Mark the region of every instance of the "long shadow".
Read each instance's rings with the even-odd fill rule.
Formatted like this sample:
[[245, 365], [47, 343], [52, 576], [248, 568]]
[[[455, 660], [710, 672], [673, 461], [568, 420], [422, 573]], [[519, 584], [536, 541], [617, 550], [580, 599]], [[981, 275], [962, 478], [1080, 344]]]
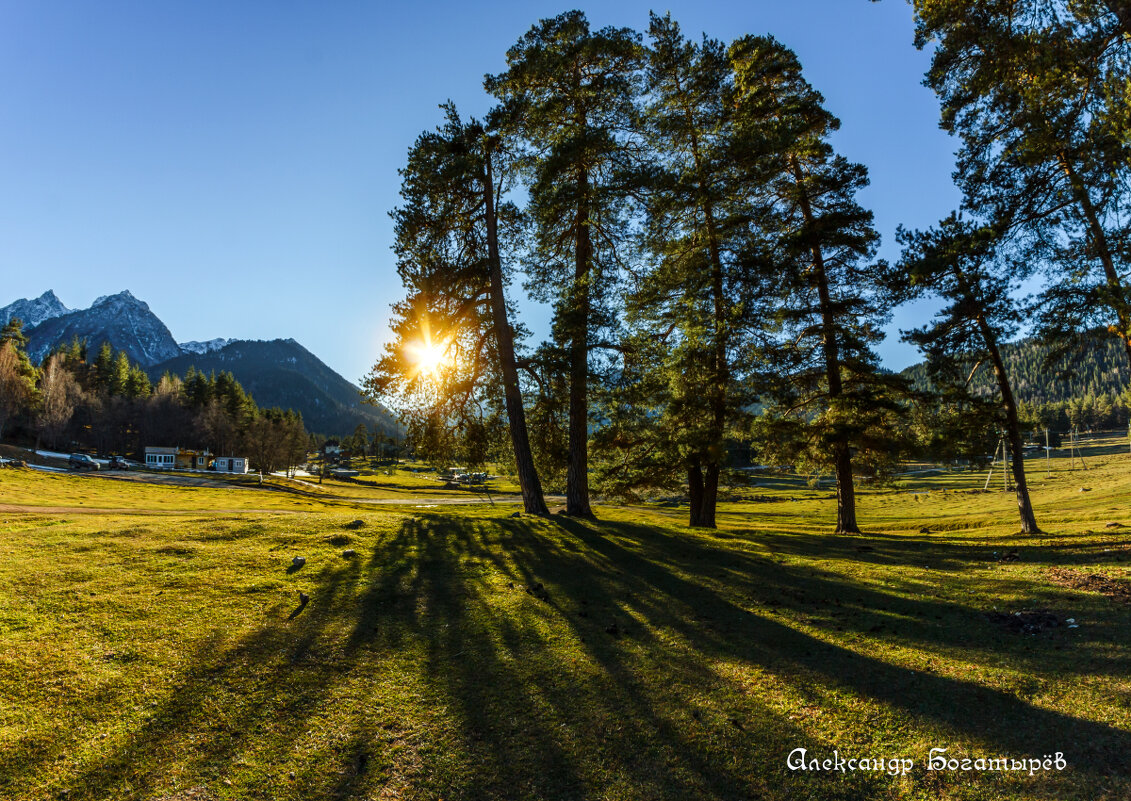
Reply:
[[[354, 571], [347, 565], [321, 571], [312, 610], [295, 624], [284, 619], [285, 603], [274, 609], [277, 622], [230, 640], [217, 630], [206, 637], [191, 651], [186, 668], [165, 687], [162, 696], [136, 726], [103, 758], [85, 766], [75, 774], [60, 776], [48, 789], [51, 797], [103, 799], [117, 796], [127, 787], [131, 797], [148, 798], [167, 785], [170, 773], [213, 779], [226, 774], [242, 753], [269, 734], [274, 742], [288, 744], [298, 740], [345, 666], [326, 657], [325, 637]], [[21, 777], [31, 772], [37, 765], [22, 754], [0, 758], [0, 787], [16, 787]], [[280, 761], [286, 756], [287, 745], [274, 748]]]
[[[284, 621], [291, 604], [279, 603], [270, 622], [232, 638], [219, 631], [201, 641], [147, 715], [102, 758], [88, 758], [76, 772], [61, 773], [48, 792], [70, 791], [68, 798], [152, 797], [168, 790], [169, 775], [203, 783], [231, 777], [241, 798], [362, 798], [380, 795], [493, 799], [625, 797], [647, 799], [819, 798], [868, 800], [892, 791], [892, 780], [881, 775], [801, 776], [785, 770], [785, 755], [797, 746], [816, 752], [836, 747], [751, 690], [736, 674], [767, 678], [818, 704], [852, 696], [884, 706], [913, 726], [1011, 757], [1065, 750], [1076, 774], [1109, 785], [1127, 774], [1131, 735], [1113, 726], [1035, 706], [1008, 692], [967, 680], [895, 665], [798, 630], [783, 615], [802, 611], [818, 624], [863, 636], [881, 622], [892, 641], [976, 649], [959, 630], [981, 611], [930, 598], [911, 599], [847, 581], [833, 572], [777, 563], [774, 551], [813, 555], [830, 548], [830, 538], [764, 537], [768, 551], [632, 523], [420, 515], [375, 542], [365, 561], [339, 562], [311, 576], [310, 605], [298, 619]], [[844, 554], [899, 564], [919, 558], [930, 543], [875, 537], [843, 543]], [[55, 757], [29, 741], [0, 759], [0, 796]], [[1054, 677], [1071, 675], [1072, 653], [1019, 655], [1034, 672]], [[293, 780], [245, 767], [248, 754], [256, 765], [307, 764]], [[331, 744], [313, 747], [330, 713], [341, 715]], [[950, 555], [955, 569], [982, 549]], [[384, 691], [359, 681], [373, 671]], [[1111, 659], [1112, 673], [1127, 667], [1123, 659]], [[828, 712], [856, 721], [833, 703]], [[312, 770], [325, 761], [334, 771]], [[875, 551], [854, 551], [864, 541]]]
[[[1045, 753], [1057, 743], [1073, 743], [1077, 751], [1072, 755], [1078, 771], [1101, 776], [1122, 774], [1128, 769], [1131, 734], [1115, 727], [1033, 706], [1014, 695], [970, 682], [896, 666], [814, 638], [775, 621], [771, 615], [755, 614], [737, 606], [700, 578], [718, 564], [708, 550], [682, 541], [677, 547], [690, 552], [707, 567], [681, 574], [577, 521], [561, 519], [557, 524], [587, 545], [624, 576], [626, 589], [635, 592], [638, 600], [652, 595], [652, 604], [645, 606], [651, 619], [678, 631], [701, 654], [766, 666], [787, 677], [802, 671], [827, 685], [843, 688], [902, 710], [927, 723], [939, 724], [956, 735], [981, 742], [990, 748], [1013, 753]], [[530, 538], [524, 558], [535, 575], [558, 575], [558, 591], [572, 597], [584, 597], [596, 591], [589, 571], [562, 564], [563, 554], [547, 539]], [[663, 532], [633, 524], [605, 523], [600, 528], [637, 541], [665, 537]], [[806, 589], [835, 595], [848, 589], [841, 584], [811, 578]], [[760, 583], [773, 582], [776, 570], [765, 565], [753, 579]], [[694, 609], [694, 615], [676, 613], [677, 609]]]
[[[553, 598], [523, 591], [537, 583], [514, 552], [523, 550], [525, 539], [542, 537], [519, 524], [477, 523], [439, 518], [407, 526], [401, 533], [414, 540], [420, 572], [408, 581], [379, 582], [362, 608], [380, 609], [403, 595], [416, 599], [415, 633], [428, 639], [428, 672], [462, 724], [462, 748], [473, 757], [456, 782], [458, 793], [471, 798], [592, 798], [604, 783], [622, 784], [640, 798], [741, 798], [750, 793], [751, 779], [727, 764], [722, 754], [702, 746], [704, 724], [688, 714], [685, 721], [673, 719], [671, 711], [692, 709], [690, 698], [707, 686], [720, 684], [722, 680], [691, 655], [672, 655], [655, 677], [606, 659], [616, 644], [593, 641], [598, 658], [570, 669], [545, 656], [557, 643], [545, 624], [558, 624], [568, 613]], [[760, 731], [744, 731], [723, 720], [721, 737], [731, 737], [735, 749], [749, 753], [757, 742], [768, 753], [777, 742]], [[361, 617], [353, 646], [360, 649], [379, 632], [378, 613]], [[813, 745], [811, 736], [780, 718], [772, 729], [795, 743]], [[496, 590], [485, 575], [506, 583], [520, 609], [499, 609]], [[774, 716], [769, 710], [759, 710], [761, 721]], [[443, 771], [443, 765], [430, 764], [429, 772]]]
[[[763, 550], [741, 549], [733, 541], [743, 535], [711, 533], [711, 540], [725, 540], [719, 545], [704, 546], [696, 535], [678, 536], [650, 526], [608, 523], [605, 530], [624, 533], [646, 551], [647, 560], [679, 574], [699, 577], [733, 594], [739, 589], [746, 604], [775, 615], [780, 608], [796, 611], [827, 630], [882, 639], [932, 651], [961, 651], [965, 660], [996, 662], [1005, 652], [1030, 671], [1058, 680], [1083, 671], [1119, 675], [1131, 671], [1131, 656], [1106, 653], [1101, 661], [1083, 662], [1078, 651], [1101, 636], [1093, 628], [1068, 635], [1064, 628], [1036, 640], [1001, 633], [986, 620], [993, 600], [977, 606], [950, 601], [935, 583], [948, 581], [946, 574], [996, 566], [1004, 550], [1001, 545], [995, 559], [992, 545], [943, 543], [939, 540], [883, 534], [844, 538], [807, 534], [758, 534], [755, 541]], [[886, 590], [819, 569], [821, 560], [849, 561], [859, 565], [918, 567], [918, 575], [888, 580]], [[1061, 588], [1050, 587], [1034, 599], [1033, 606], [1048, 606], [1050, 596], [1071, 600], [1063, 617], [1077, 615], [1082, 606], [1094, 607], [1087, 598], [1069, 594]], [[997, 579], [998, 593], [1021, 596], [1033, 590], [1026, 580]], [[780, 554], [801, 557], [813, 564], [806, 567], [774, 562]], [[600, 536], [591, 543], [598, 549], [610, 541]], [[1039, 549], [1025, 550], [1026, 558], [1039, 556]]]

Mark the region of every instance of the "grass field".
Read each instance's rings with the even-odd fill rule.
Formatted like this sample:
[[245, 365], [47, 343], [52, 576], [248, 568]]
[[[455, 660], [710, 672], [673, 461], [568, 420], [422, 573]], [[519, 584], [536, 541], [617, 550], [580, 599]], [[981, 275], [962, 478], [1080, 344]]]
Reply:
[[[7, 799], [473, 799], [1123, 799], [1131, 795], [1131, 511], [1131, 457], [1111, 450], [1072, 472], [1064, 460], [1030, 465], [1041, 537], [1019, 537], [1012, 494], [981, 491], [985, 474], [922, 475], [860, 495], [861, 538], [829, 535], [835, 509], [829, 492], [790, 478], [767, 478], [722, 507], [718, 532], [689, 531], [683, 508], [599, 506], [597, 523], [509, 516], [515, 506], [379, 507], [351, 502], [349, 484], [317, 497], [250, 488], [169, 487], [19, 470], [0, 470], [0, 751], [0, 798]], [[1063, 752], [1068, 768], [1037, 773], [924, 769], [930, 748], [948, 748], [947, 756], [1028, 758]], [[817, 757], [913, 758], [909, 774], [789, 770], [786, 756], [798, 747]]]

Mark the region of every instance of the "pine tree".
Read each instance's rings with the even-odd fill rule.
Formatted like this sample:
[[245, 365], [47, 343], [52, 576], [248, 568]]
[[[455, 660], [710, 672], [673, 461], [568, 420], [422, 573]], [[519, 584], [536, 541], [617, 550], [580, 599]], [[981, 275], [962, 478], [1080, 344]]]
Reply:
[[569, 355], [569, 404], [566, 514], [592, 518], [588, 482], [589, 390], [590, 352], [599, 339], [594, 334], [611, 322], [612, 313], [599, 302], [608, 293], [618, 267], [618, 252], [628, 244], [622, 215], [628, 191], [635, 180], [633, 153], [624, 132], [635, 130], [637, 86], [642, 53], [638, 34], [628, 29], [610, 27], [592, 32], [584, 14], [575, 10], [538, 23], [507, 52], [507, 72], [487, 78], [486, 87], [514, 114], [515, 128], [528, 147], [530, 213], [533, 217], [534, 245], [528, 267], [542, 298], [554, 301], [557, 330]]
[[840, 122], [822, 106], [823, 98], [803, 79], [797, 56], [771, 38], [745, 37], [732, 44], [729, 55], [736, 73], [737, 122], [744, 148], [734, 155], [743, 160], [743, 168], [766, 183], [765, 209], [759, 221], [774, 241], [766, 256], [783, 284], [783, 302], [778, 316], [787, 336], [780, 340], [775, 357], [779, 376], [774, 393], [784, 416], [767, 418], [795, 457], [830, 467], [837, 478], [837, 533], [857, 532], [852, 451], [867, 449], [876, 465], [891, 460], [898, 441], [886, 439], [894, 414], [896, 382], [883, 376], [871, 346], [882, 338], [880, 327], [891, 304], [882, 284], [882, 265], [873, 261], [878, 241], [871, 215], [854, 198], [867, 183], [866, 169], [834, 154], [827, 140]]
[[507, 272], [503, 254], [507, 241], [514, 237], [516, 210], [503, 199], [515, 176], [506, 143], [494, 126], [462, 121], [453, 106], [447, 105], [445, 125], [418, 138], [402, 171], [402, 206], [395, 211], [398, 272], [410, 295], [395, 307], [394, 331], [398, 335], [365, 384], [373, 398], [393, 390], [413, 399], [419, 419], [411, 427], [420, 437], [434, 442], [442, 427], [466, 427], [483, 416], [483, 409], [499, 405], [495, 388], [500, 385], [525, 510], [532, 514], [548, 514], [531, 450], [515, 352], [515, 333], [506, 296]]
[[930, 324], [904, 335], [928, 354], [928, 365], [935, 377], [947, 375], [946, 384], [965, 386], [963, 371], [970, 362], [988, 361], [997, 383], [1006, 440], [1010, 452], [1022, 533], [1039, 533], [1028, 490], [1024, 464], [1021, 416], [999, 345], [1016, 332], [1022, 316], [1014, 297], [1018, 284], [1032, 270], [1024, 264], [1006, 258], [1001, 252], [1000, 231], [961, 220], [954, 214], [928, 232], [901, 232], [900, 240], [905, 249], [902, 261], [889, 275], [893, 283], [910, 287], [910, 294], [933, 293], [949, 303]]
[[600, 442], [619, 456], [602, 472], [624, 491], [633, 483], [671, 484], [664, 472], [682, 468], [689, 492], [689, 525], [714, 528], [719, 477], [726, 455], [726, 442], [753, 401], [750, 369], [769, 318], [767, 279], [758, 262], [758, 240], [749, 223], [758, 216], [759, 176], [736, 170], [733, 75], [724, 44], [709, 39], [697, 45], [686, 40], [671, 18], [652, 15], [646, 91], [647, 146], [656, 157], [645, 192], [645, 244], [654, 260], [628, 301], [628, 318], [638, 332], [623, 354], [618, 396], [604, 405], [607, 418]]
[[1005, 222], [1030, 238], [1030, 260], [1045, 259], [1050, 280], [1039, 322], [1046, 337], [1066, 347], [1079, 340], [1079, 333], [1103, 328], [1120, 339], [1131, 364], [1131, 291], [1126, 285], [1127, 258], [1124, 243], [1129, 233], [1127, 183], [1131, 175], [1131, 42], [1126, 4], [1117, 0], [915, 0], [918, 47], [936, 44], [926, 81], [941, 98], [943, 127], [961, 138], [957, 178], [965, 196], [965, 208]]

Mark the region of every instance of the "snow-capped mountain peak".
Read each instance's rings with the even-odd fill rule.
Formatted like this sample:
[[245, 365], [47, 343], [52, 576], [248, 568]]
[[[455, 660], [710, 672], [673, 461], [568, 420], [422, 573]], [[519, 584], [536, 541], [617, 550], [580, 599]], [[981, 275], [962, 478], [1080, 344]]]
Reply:
[[222, 349], [236, 340], [232, 339], [218, 338], [206, 341], [190, 341], [177, 344], [183, 352], [201, 355]]
[[128, 290], [124, 290], [116, 294], [100, 296], [94, 301], [90, 308], [111, 304], [124, 306], [129, 305], [137, 306], [148, 311], [149, 307], [146, 303], [138, 299]]
[[25, 330], [30, 328], [48, 319], [66, 314], [70, 311], [58, 298], [52, 290], [48, 290], [36, 299], [19, 299], [8, 305], [0, 308], [0, 325], [6, 325], [12, 318], [18, 318], [23, 322]]
[[163, 322], [152, 313], [147, 304], [139, 300], [127, 290], [113, 295], [101, 296], [88, 309], [68, 311], [41, 320], [38, 324], [28, 327], [28, 356], [38, 362], [56, 345], [76, 339], [85, 341], [90, 352], [96, 352], [103, 342], [108, 342], [115, 348], [124, 351], [132, 361], [147, 366], [178, 356], [182, 352]]

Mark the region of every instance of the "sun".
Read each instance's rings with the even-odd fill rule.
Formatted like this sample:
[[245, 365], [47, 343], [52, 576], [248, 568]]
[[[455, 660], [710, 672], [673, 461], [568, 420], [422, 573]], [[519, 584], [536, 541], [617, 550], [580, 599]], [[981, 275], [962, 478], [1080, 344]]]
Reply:
[[416, 372], [425, 374], [431, 377], [435, 377], [449, 361], [448, 353], [449, 343], [425, 341], [412, 344], [407, 347], [410, 356], [415, 365]]

